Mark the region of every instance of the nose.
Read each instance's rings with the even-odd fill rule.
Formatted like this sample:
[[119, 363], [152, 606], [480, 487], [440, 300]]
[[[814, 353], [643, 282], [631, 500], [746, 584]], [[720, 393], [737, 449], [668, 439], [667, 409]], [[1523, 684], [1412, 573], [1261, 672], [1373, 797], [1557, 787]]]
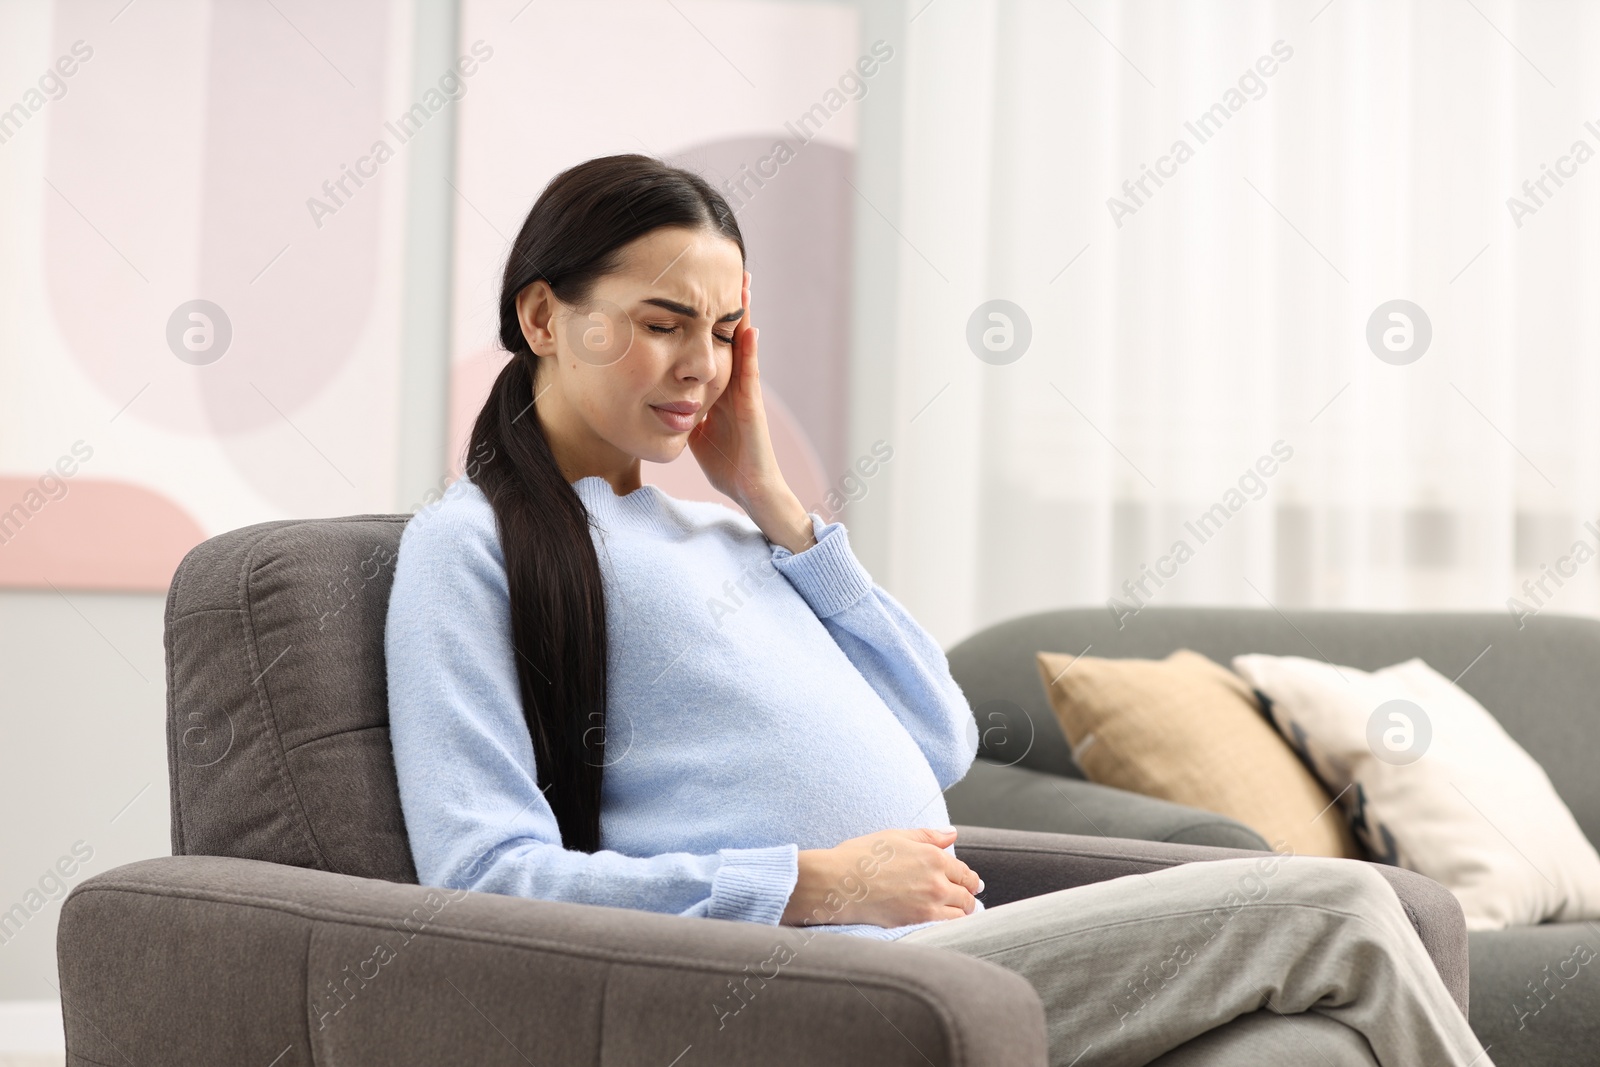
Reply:
[[690, 344], [679, 369], [680, 377], [693, 379], [702, 382], [710, 382], [715, 378], [717, 371], [716, 342], [709, 329], [702, 334], [698, 333]]

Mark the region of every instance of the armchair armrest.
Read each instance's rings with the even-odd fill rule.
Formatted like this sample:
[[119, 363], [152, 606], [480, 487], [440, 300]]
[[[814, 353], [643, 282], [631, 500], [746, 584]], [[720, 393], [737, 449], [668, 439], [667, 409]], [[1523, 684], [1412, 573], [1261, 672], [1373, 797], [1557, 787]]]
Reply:
[[[991, 906], [1062, 889], [1189, 862], [1235, 858], [1260, 858], [1262, 853], [1254, 850], [965, 826], [958, 826], [956, 853], [985, 879], [984, 905]], [[1465, 1015], [1468, 1008], [1468, 942], [1463, 913], [1454, 896], [1437, 881], [1401, 868], [1373, 863], [1377, 870], [1389, 881], [1456, 1003]]]
[[136, 861], [84, 880], [62, 902], [58, 955], [69, 1064], [162, 1063], [182, 1067], [228, 1063], [304, 1067], [317, 1063], [393, 1065], [627, 1063], [684, 1064], [824, 1064], [1040, 1067], [1047, 1061], [1043, 1009], [1029, 983], [997, 965], [946, 950], [781, 927], [430, 888], [235, 858], [188, 856]]

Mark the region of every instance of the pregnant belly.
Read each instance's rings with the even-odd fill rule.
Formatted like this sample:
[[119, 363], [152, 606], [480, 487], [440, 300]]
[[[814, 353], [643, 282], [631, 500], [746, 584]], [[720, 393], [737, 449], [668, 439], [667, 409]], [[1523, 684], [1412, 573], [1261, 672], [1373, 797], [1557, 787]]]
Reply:
[[848, 838], [888, 828], [943, 825], [949, 822], [941, 790], [924, 755], [885, 704], [875, 699], [876, 707], [793, 709], [788, 717], [749, 711], [744, 716], [687, 713], [701, 729], [661, 729], [661, 723], [633, 722], [630, 737], [619, 736], [617, 723], [608, 723], [602, 826], [606, 846], [635, 856], [680, 850], [702, 855], [723, 847], [760, 847], [793, 842], [803, 849], [829, 847]]

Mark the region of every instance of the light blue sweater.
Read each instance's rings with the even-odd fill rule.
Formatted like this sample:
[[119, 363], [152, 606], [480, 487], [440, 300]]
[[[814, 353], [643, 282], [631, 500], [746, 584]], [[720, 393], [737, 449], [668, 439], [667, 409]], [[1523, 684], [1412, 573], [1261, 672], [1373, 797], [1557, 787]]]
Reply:
[[[844, 525], [810, 515], [818, 543], [797, 554], [770, 542], [748, 516], [718, 504], [678, 500], [649, 484], [621, 497], [598, 475], [573, 483], [589, 512], [605, 590], [609, 647], [600, 851], [564, 850], [552, 809], [537, 787], [532, 745], [521, 706], [511, 633], [507, 579], [493, 511], [483, 492], [464, 477], [408, 523], [401, 539], [385, 632], [391, 738], [405, 823], [420, 884], [777, 925], [796, 883], [798, 850], [824, 848], [875, 830], [949, 826], [942, 791], [965, 775], [977, 751], [975, 720], [938, 644], [866, 571], [850, 548]], [[888, 928], [864, 924], [818, 924], [812, 928], [891, 940], [931, 922]]]

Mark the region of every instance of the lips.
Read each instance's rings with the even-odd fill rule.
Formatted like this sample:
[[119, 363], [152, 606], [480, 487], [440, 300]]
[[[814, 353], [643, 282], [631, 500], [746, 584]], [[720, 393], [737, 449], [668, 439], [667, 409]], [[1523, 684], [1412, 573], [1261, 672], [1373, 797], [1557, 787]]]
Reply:
[[695, 415], [701, 406], [700, 402], [680, 401], [659, 405], [651, 405], [652, 409], [667, 427], [676, 432], [692, 431], [696, 421]]

